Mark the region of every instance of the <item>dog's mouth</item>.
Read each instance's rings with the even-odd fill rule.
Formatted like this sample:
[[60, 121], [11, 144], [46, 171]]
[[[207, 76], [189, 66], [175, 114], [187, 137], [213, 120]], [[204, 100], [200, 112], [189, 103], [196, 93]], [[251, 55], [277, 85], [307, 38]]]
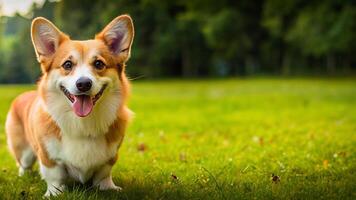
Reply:
[[84, 94], [80, 95], [74, 95], [69, 92], [65, 87], [61, 85], [60, 88], [64, 94], [72, 104], [72, 107], [75, 114], [80, 117], [84, 117], [88, 116], [91, 112], [96, 102], [99, 100], [107, 86], [106, 83], [97, 94], [92, 97], [92, 96]]

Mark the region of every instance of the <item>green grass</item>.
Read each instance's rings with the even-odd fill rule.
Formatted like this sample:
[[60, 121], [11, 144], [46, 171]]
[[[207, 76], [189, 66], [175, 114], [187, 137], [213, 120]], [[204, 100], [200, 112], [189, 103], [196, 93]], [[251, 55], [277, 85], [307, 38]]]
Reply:
[[[265, 79], [184, 81], [156, 81], [134, 82], [130, 107], [137, 114], [131, 124], [120, 152], [119, 160], [113, 171], [114, 182], [123, 188], [123, 193], [101, 192], [80, 184], [72, 184], [60, 199], [245, 199], [356, 199], [356, 80], [350, 79]], [[46, 189], [46, 184], [40, 178], [37, 167], [33, 173], [18, 178], [14, 161], [7, 151], [4, 130], [4, 120], [11, 100], [18, 94], [33, 87], [29, 86], [0, 86], [0, 158], [0, 199], [26, 198], [31, 199], [41, 198]], [[278, 182], [271, 179], [272, 173], [280, 178]]]

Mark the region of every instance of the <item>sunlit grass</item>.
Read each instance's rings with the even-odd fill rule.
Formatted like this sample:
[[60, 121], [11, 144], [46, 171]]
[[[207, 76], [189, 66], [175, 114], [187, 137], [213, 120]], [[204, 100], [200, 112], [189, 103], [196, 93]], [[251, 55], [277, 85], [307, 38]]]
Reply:
[[[114, 181], [123, 188], [123, 193], [101, 192], [86, 185], [72, 184], [67, 192], [58, 199], [104, 199], [108, 198], [133, 199], [309, 199], [356, 199], [356, 159], [355, 155], [356, 143], [356, 81], [349, 79], [258, 79], [232, 80], [179, 81], [156, 81], [134, 82], [130, 106], [136, 115], [128, 131], [120, 152], [119, 160], [113, 171]], [[18, 94], [33, 87], [29, 86], [0, 86], [0, 157], [0, 199], [27, 198], [40, 198], [46, 188], [37, 171], [24, 177], [18, 178], [14, 161], [6, 149], [6, 141], [3, 127], [7, 110], [12, 99]], [[271, 174], [275, 175], [273, 182]]]

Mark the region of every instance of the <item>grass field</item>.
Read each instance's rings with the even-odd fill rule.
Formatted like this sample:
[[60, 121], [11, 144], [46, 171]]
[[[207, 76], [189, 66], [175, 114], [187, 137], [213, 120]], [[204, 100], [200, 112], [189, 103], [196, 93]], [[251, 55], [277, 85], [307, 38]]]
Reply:
[[[119, 160], [113, 171], [114, 182], [123, 188], [122, 193], [108, 192], [100, 192], [93, 188], [76, 184], [69, 185], [68, 191], [57, 199], [240, 199], [356, 199], [356, 79], [276, 79], [258, 78], [254, 79], [187, 81], [146, 81], [133, 83], [133, 94], [129, 105], [137, 115], [130, 126], [120, 152]], [[0, 86], [0, 199], [38, 199], [45, 193], [46, 185], [39, 177], [37, 165], [34, 172], [19, 179], [14, 161], [7, 151], [4, 127], [5, 116], [11, 101], [20, 92], [33, 88], [32, 86]]]

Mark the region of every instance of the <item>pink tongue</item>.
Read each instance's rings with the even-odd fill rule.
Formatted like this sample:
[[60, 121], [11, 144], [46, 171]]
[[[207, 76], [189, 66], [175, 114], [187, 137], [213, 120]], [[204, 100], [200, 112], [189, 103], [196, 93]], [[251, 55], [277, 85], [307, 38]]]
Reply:
[[93, 107], [93, 103], [90, 96], [86, 95], [77, 95], [79, 96], [75, 96], [75, 100], [73, 104], [73, 108], [76, 115], [80, 117], [85, 117], [91, 113]]

